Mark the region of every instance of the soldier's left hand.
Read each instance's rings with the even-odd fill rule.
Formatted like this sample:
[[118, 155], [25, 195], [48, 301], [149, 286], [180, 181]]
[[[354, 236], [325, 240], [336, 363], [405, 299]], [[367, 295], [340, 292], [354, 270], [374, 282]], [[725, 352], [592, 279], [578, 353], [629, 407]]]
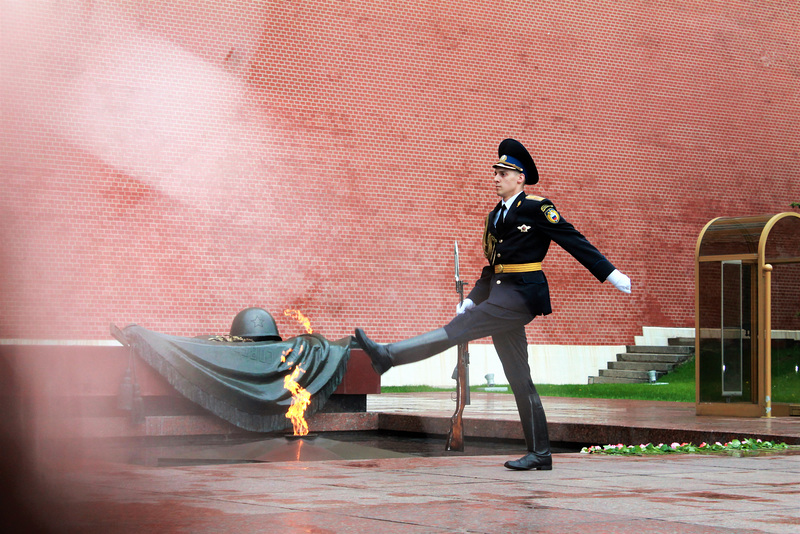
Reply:
[[619, 290], [630, 295], [631, 291], [631, 283], [630, 278], [616, 269], [606, 278], [612, 284]]

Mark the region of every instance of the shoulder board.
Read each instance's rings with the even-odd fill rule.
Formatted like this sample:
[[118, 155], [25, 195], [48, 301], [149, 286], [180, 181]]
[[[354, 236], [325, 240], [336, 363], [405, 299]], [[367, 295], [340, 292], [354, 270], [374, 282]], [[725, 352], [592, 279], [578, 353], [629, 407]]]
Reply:
[[544, 197], [537, 196], [533, 195], [528, 195], [527, 194], [526, 199], [532, 200], [541, 201], [545, 200]]

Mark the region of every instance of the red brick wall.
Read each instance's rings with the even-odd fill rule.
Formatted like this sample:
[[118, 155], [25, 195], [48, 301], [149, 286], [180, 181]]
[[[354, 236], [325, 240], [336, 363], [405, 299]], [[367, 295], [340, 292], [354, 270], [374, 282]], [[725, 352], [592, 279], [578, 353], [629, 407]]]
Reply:
[[225, 332], [238, 309], [258, 304], [274, 313], [284, 336], [301, 333], [298, 323], [281, 315], [284, 308], [302, 309], [319, 333], [335, 339], [362, 325], [383, 342], [445, 324], [453, 312], [452, 243], [459, 240], [465, 278], [471, 282], [480, 272], [482, 217], [495, 203], [488, 172], [499, 140], [510, 135], [523, 141], [533, 153], [543, 178], [527, 192], [546, 196], [634, 282], [631, 297], [598, 283], [555, 244], [545, 263], [556, 312], [528, 327], [530, 342], [564, 344], [628, 344], [643, 326], [693, 327], [693, 258], [696, 236], [711, 217], [786, 211], [800, 196], [800, 53], [800, 8], [795, 2], [409, 2], [284, 2], [240, 1], [108, 2], [33, 0], [3, 3], [2, 181], [0, 188], [2, 227], [0, 338], [108, 339], [108, 324], [135, 322], [154, 330], [181, 335]]

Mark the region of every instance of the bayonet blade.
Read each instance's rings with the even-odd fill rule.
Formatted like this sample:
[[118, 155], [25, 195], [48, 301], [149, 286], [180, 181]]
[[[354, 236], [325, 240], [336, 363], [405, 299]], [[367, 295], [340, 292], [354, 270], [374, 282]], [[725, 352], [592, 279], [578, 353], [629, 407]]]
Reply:
[[456, 282], [460, 281], [459, 258], [459, 251], [457, 241], [455, 241], [454, 244], [454, 254], [455, 274], [455, 278]]

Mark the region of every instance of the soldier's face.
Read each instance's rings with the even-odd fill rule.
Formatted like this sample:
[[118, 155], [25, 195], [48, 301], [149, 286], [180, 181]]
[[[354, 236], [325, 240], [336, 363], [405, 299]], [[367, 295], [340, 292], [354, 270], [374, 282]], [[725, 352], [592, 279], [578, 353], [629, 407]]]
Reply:
[[497, 195], [506, 200], [517, 194], [522, 190], [524, 182], [524, 175], [518, 171], [500, 168], [493, 168], [493, 178], [495, 185]]

